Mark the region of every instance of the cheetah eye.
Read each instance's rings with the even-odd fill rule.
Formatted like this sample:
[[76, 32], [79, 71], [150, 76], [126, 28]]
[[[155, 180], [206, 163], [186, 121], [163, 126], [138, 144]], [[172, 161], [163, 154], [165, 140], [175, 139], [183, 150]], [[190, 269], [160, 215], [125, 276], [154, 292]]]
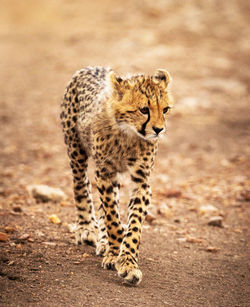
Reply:
[[143, 114], [148, 114], [149, 112], [149, 108], [147, 107], [142, 107], [144, 108], [140, 108], [140, 112]]
[[164, 114], [168, 112], [170, 108], [169, 105], [167, 108], [166, 106], [163, 110], [163, 112]]

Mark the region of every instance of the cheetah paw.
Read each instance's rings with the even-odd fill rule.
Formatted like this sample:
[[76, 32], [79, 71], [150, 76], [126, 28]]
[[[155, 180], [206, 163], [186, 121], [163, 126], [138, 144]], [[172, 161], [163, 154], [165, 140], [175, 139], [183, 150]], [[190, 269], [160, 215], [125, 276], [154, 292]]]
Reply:
[[76, 230], [75, 233], [76, 244], [80, 245], [81, 244], [94, 246], [95, 248], [96, 244], [96, 231], [91, 229], [86, 229], [80, 228]]
[[102, 263], [102, 267], [105, 269], [111, 270], [115, 270], [115, 266], [117, 259], [117, 255], [115, 255], [112, 253], [108, 253], [103, 259]]
[[101, 242], [97, 242], [96, 247], [96, 255], [99, 256], [105, 256], [105, 255], [107, 252], [109, 246], [108, 241], [103, 242], [99, 241]]
[[131, 285], [137, 286], [141, 281], [142, 279], [142, 273], [138, 267], [138, 266], [133, 264], [129, 262], [129, 260], [124, 261], [120, 259], [119, 258], [116, 264], [116, 268], [118, 272], [118, 276], [119, 276], [124, 279], [125, 282]]

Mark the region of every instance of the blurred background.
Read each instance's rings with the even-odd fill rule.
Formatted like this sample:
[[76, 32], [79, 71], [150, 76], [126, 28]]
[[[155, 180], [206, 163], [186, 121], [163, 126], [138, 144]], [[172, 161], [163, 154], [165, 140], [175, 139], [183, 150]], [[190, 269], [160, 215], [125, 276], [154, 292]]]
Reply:
[[[250, 2], [243, 0], [220, 1], [178, 0], [91, 0], [45, 0], [41, 1], [29, 0], [18, 1], [10, 0], [0, 0], [0, 57], [1, 61], [0, 78], [0, 209], [6, 213], [4, 224], [22, 223], [32, 231], [32, 226], [49, 228], [46, 214], [56, 212], [64, 222], [73, 222], [74, 210], [68, 207], [72, 204], [71, 173], [59, 121], [60, 105], [66, 85], [75, 71], [90, 65], [111, 66], [118, 74], [137, 73], [153, 74], [157, 68], [167, 69], [173, 77], [172, 92], [175, 98], [175, 106], [169, 117], [167, 132], [161, 143], [155, 168], [152, 176], [153, 204], [151, 211], [157, 220], [162, 219], [167, 225], [179, 223], [183, 229], [194, 236], [200, 235], [211, 238], [221, 247], [221, 238], [209, 234], [202, 226], [206, 221], [200, 210], [202, 205], [212, 204], [229, 227], [224, 235], [235, 239], [234, 249], [241, 235], [243, 253], [247, 219], [247, 203], [249, 199], [249, 137], [250, 115], [249, 92], [250, 77], [249, 70], [250, 36], [249, 20]], [[68, 197], [68, 206], [48, 204], [41, 209], [27, 193], [27, 186], [36, 183], [62, 188]], [[37, 217], [35, 226], [25, 215], [19, 216], [19, 223], [7, 214], [17, 205]], [[125, 179], [123, 186], [121, 212], [126, 209], [128, 184]], [[164, 231], [174, 232], [173, 228], [167, 227]], [[36, 216], [37, 212], [45, 214]]]

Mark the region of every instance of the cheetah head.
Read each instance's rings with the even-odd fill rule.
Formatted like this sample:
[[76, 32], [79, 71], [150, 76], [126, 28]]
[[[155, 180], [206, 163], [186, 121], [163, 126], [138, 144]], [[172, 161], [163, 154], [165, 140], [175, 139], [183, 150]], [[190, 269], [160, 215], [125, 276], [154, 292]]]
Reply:
[[172, 98], [168, 90], [168, 86], [171, 80], [169, 73], [165, 70], [160, 69], [156, 71], [155, 76], [150, 76], [138, 75], [123, 79], [115, 76], [114, 72], [110, 72], [110, 78], [113, 89], [111, 100], [112, 113], [115, 118], [116, 122], [122, 130], [129, 134], [135, 134], [147, 140], [157, 139], [165, 130], [166, 120], [167, 114], [172, 105]]

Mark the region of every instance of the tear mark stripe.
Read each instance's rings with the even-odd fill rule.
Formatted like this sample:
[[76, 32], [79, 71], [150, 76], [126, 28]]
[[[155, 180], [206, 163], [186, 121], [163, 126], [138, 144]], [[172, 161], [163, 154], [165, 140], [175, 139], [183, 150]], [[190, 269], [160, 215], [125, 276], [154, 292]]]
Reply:
[[146, 122], [143, 123], [141, 130], [137, 131], [140, 133], [144, 136], [146, 135], [145, 131], [147, 123], [150, 121], [150, 109], [148, 113], [148, 117], [146, 121]]

